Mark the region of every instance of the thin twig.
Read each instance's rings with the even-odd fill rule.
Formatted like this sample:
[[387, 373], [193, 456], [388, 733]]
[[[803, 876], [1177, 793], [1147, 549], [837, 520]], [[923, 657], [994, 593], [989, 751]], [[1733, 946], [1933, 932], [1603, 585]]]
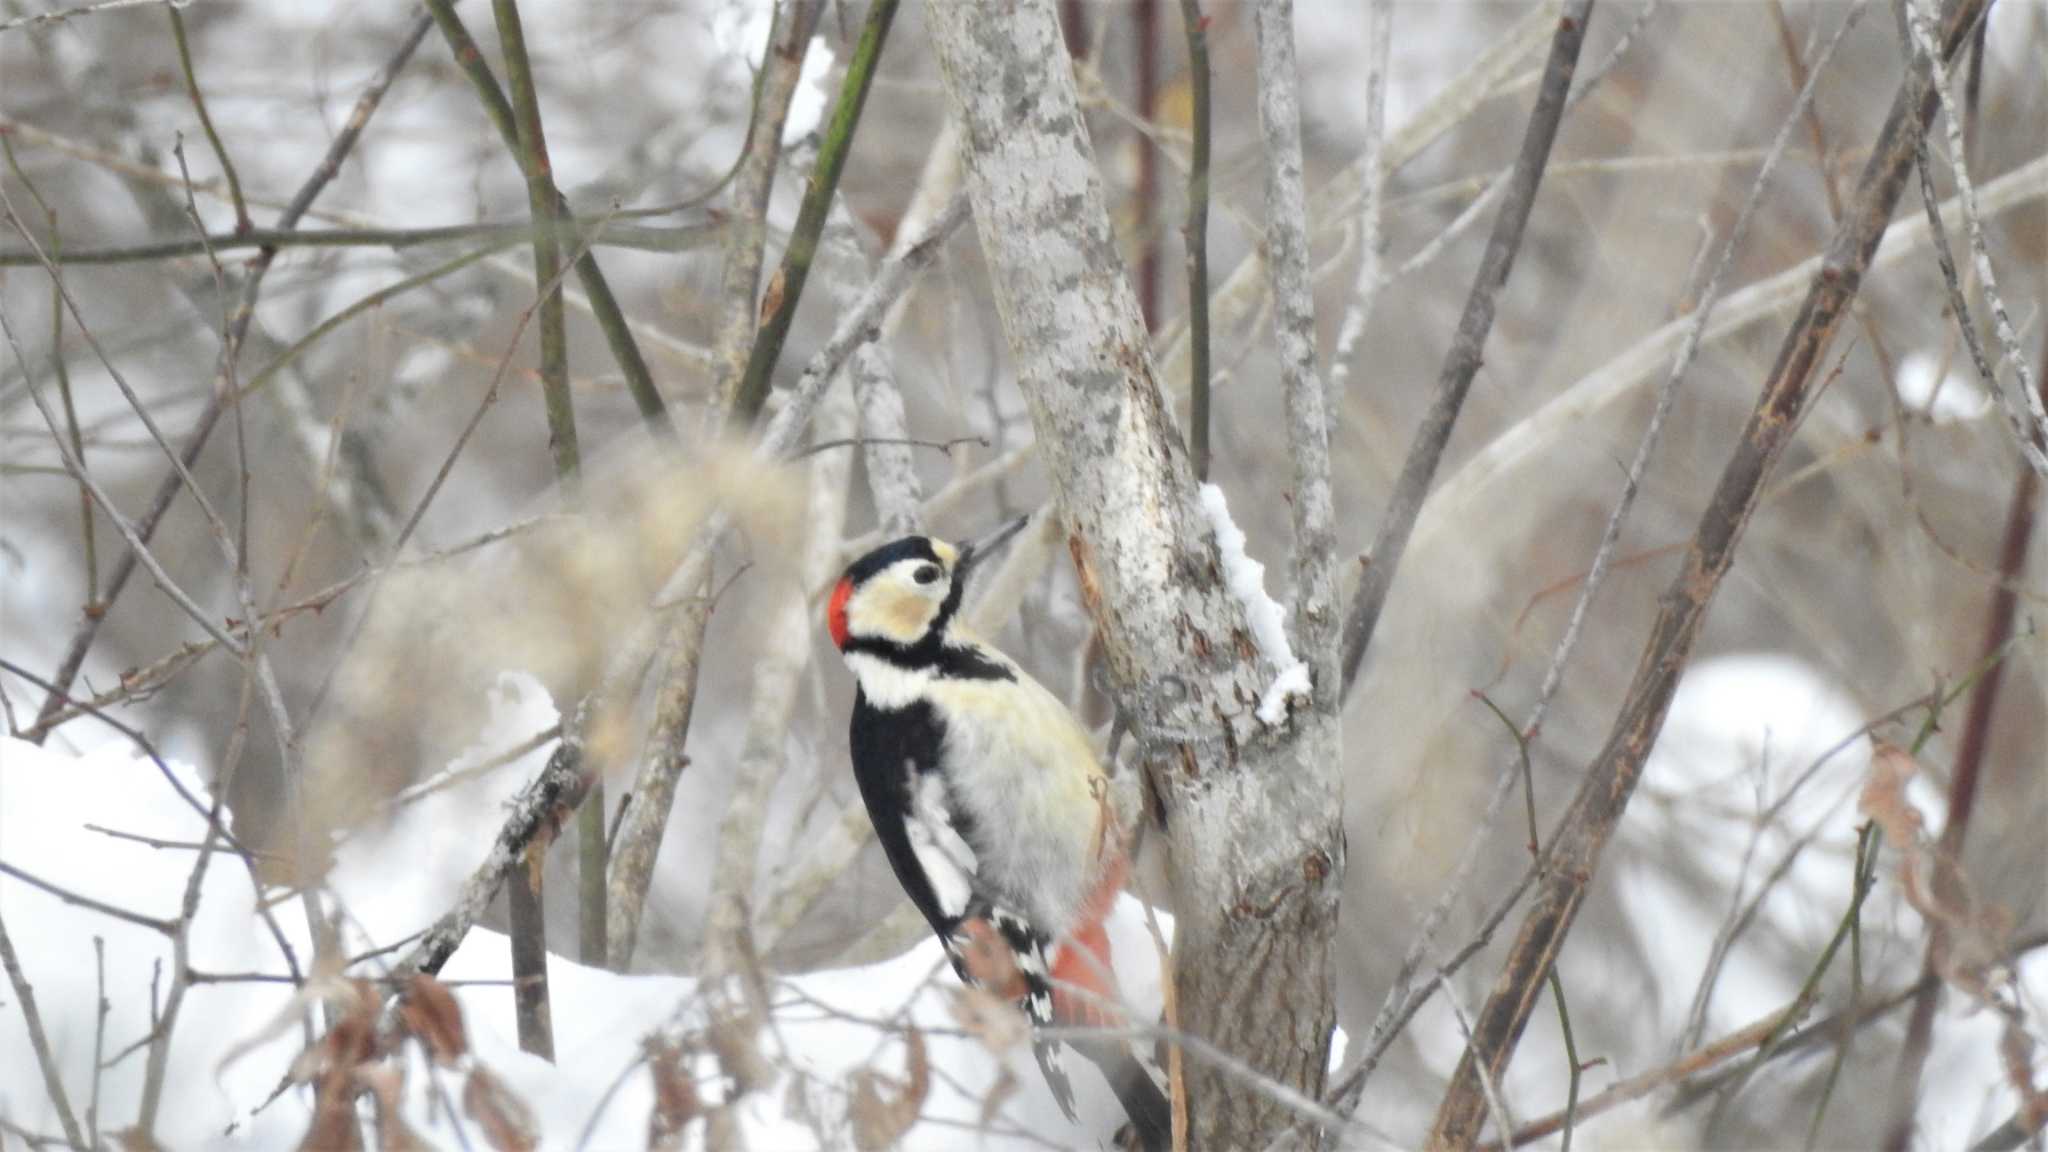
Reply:
[[[1557, 866], [1538, 881], [1536, 897], [1478, 1021], [1478, 1037], [1462, 1059], [1432, 1129], [1432, 1147], [1472, 1144], [1485, 1114], [1477, 1083], [1481, 1064], [1497, 1076], [1510, 1060], [1545, 974], [1553, 964], [1596, 873], [1599, 857], [1632, 796], [1712, 600], [1769, 474], [1803, 414], [1820, 365], [1885, 231], [1913, 160], [1913, 138], [1933, 111], [1934, 94], [1923, 73], [1916, 68], [1902, 85], [1847, 214], [1838, 227], [1799, 319], [1788, 334], [1737, 445], [1726, 463], [1678, 575], [1665, 597], [1617, 721], [1552, 839]], [[1962, 0], [1945, 28], [1945, 46], [1952, 51], [1982, 8], [1980, 0]]]
[[1211, 105], [1211, 71], [1207, 41], [1208, 17], [1202, 14], [1200, 0], [1180, 0], [1188, 47], [1192, 108], [1192, 146], [1183, 237], [1187, 260], [1190, 357], [1190, 456], [1197, 480], [1208, 480], [1211, 455], [1211, 349], [1208, 250], [1208, 212], [1210, 195]]
[[[214, 623], [213, 614], [200, 607], [168, 573], [147, 546], [143, 526], [130, 521], [72, 454], [71, 446], [64, 438], [58, 419], [33, 381], [28, 379], [28, 394], [50, 430], [66, 469], [80, 484], [85, 486], [130, 547], [129, 556], [139, 557], [166, 595], [218, 644], [239, 655], [244, 649]], [[26, 378], [29, 371], [26, 359], [4, 310], [0, 308], [0, 328]], [[54, 711], [51, 700], [45, 702], [45, 711]], [[4, 192], [0, 192], [0, 204], [5, 202]], [[7, 207], [11, 218], [12, 208], [10, 203]]]
[[1593, 0], [1570, 0], [1558, 21], [1535, 104], [1495, 224], [1430, 403], [1409, 450], [1369, 552], [1344, 623], [1342, 669], [1343, 681], [1353, 683], [1461, 407], [1483, 360], [1485, 343], [1491, 329], [1499, 294], [1512, 270], [1566, 104], [1591, 12]]
[[1857, 850], [1852, 862], [1850, 901], [1836, 929], [1790, 1005], [1759, 1044], [1749, 1062], [1720, 1090], [1705, 1122], [1704, 1132], [1709, 1135], [1715, 1132], [1726, 1112], [1749, 1079], [1771, 1056], [1793, 1027], [1800, 1023], [1819, 999], [1821, 982], [1839, 949], [1859, 925], [1863, 906], [1874, 885], [1880, 833], [1875, 823], [1865, 826], [1859, 833]]
[[1355, 348], [1370, 320], [1381, 284], [1381, 267], [1384, 254], [1383, 215], [1386, 175], [1382, 160], [1385, 136], [1386, 84], [1392, 34], [1392, 0], [1369, 0], [1367, 14], [1367, 56], [1365, 81], [1365, 138], [1359, 163], [1364, 184], [1358, 220], [1360, 261], [1351, 297], [1341, 321], [1331, 365], [1332, 421], [1341, 411]]
[[[1674, 1112], [1719, 1089], [1735, 1072], [1725, 1067], [1734, 1059], [1757, 1048], [1781, 1026], [1789, 1009], [1779, 1009], [1667, 1064], [1619, 1082], [1581, 1102], [1578, 1118], [1585, 1120], [1672, 1087], [1678, 1091], [1667, 1108]], [[1930, 976], [1897, 991], [1847, 1009], [1784, 1038], [1770, 1059], [1774, 1061], [1800, 1053], [1875, 1021], [1908, 1003], [1919, 988], [1931, 986], [1939, 980]], [[1523, 1145], [1560, 1131], [1565, 1117], [1561, 1111], [1528, 1122], [1512, 1134], [1514, 1144]], [[2038, 934], [2015, 943], [2008, 955], [2015, 958], [2048, 944], [2048, 934]], [[1499, 1152], [1504, 1145], [1498, 1140], [1480, 1145], [1479, 1152]]]
[[720, 317], [713, 336], [715, 393], [729, 408], [745, 374], [758, 323], [756, 300], [766, 241], [766, 220], [786, 118], [813, 32], [823, 8], [823, 0], [782, 0], [775, 4], [762, 64], [756, 75], [748, 131], [734, 172], [720, 298]]
[[[335, 136], [319, 165], [279, 216], [276, 226], [284, 230], [294, 229], [313, 201], [338, 173], [343, 159], [352, 151], [364, 127], [431, 26], [428, 16], [419, 16], [359, 98], [342, 130]], [[231, 361], [239, 352], [253, 319], [263, 279], [275, 257], [274, 248], [265, 248], [249, 263], [235, 311], [229, 321], [227, 358]], [[63, 706], [59, 701], [77, 676], [96, 638], [105, 613], [86, 615], [51, 680], [58, 690], [45, 700], [37, 724]], [[196, 462], [232, 395], [217, 384], [178, 454], [186, 468]], [[175, 469], [158, 483], [149, 508], [136, 525], [136, 536], [146, 546], [182, 486]], [[111, 606], [132, 576], [141, 555], [132, 544], [109, 574], [101, 604]]]
[[69, 890], [33, 875], [4, 861], [0, 861], [0, 874], [8, 875], [64, 902], [96, 912], [127, 923], [146, 928], [168, 936], [177, 930], [177, 922], [130, 911]]
[[166, 4], [181, 69], [188, 95], [198, 119], [221, 168], [235, 214], [236, 233], [245, 232], [252, 227], [238, 174], [210, 116], [196, 76], [180, 4]]
[[[1815, 81], [1863, 7], [1859, 3], [1822, 50], [1789, 114], [1785, 117], [1737, 215], [1676, 350], [1605, 525], [1589, 571], [1539, 687], [1536, 698], [1517, 734], [1539, 732], [1577, 647], [1592, 606], [1612, 565], [1621, 535], [1681, 385], [1688, 374], [1721, 297], [1723, 282], [1804, 107], [1811, 101]], [[1421, 923], [1369, 1032], [1368, 1051], [1380, 1051], [1402, 1009], [1415, 973], [1462, 896], [1477, 868], [1513, 789], [1518, 760], [1510, 759], [1497, 771], [1494, 788], [1452, 876]], [[1355, 1099], [1372, 1067], [1362, 1061], [1356, 1074], [1340, 1082], [1347, 1096]]]
[[[46, 1092], [55, 1110], [66, 1137], [74, 1148], [91, 1148], [96, 1144], [86, 1142], [72, 1108], [43, 1024], [33, 991], [21, 967], [10, 936], [6, 930], [4, 917], [0, 917], [0, 955], [17, 1005], [21, 1013], [43, 1080]], [[95, 1107], [98, 1078], [95, 1074]]]
[[[550, 218], [556, 230], [579, 228], [545, 161], [545, 150], [530, 150], [522, 144], [520, 117], [512, 102], [499, 87], [473, 38], [455, 13], [452, 0], [426, 0], [430, 18], [438, 26], [503, 142], [520, 164], [529, 182], [530, 214], [536, 224]], [[660, 440], [673, 441], [676, 434], [663, 399], [627, 320], [589, 246], [599, 233], [613, 231], [608, 221], [590, 229], [591, 239], [578, 239], [580, 251], [572, 263], [588, 297], [588, 307], [624, 377], [647, 429]], [[546, 186], [547, 211], [533, 210], [531, 194], [536, 182]], [[538, 132], [538, 110], [534, 111], [535, 127]]]
[[[1984, 387], [1998, 397], [2008, 414], [2026, 462], [2037, 472], [2048, 476], [2048, 403], [2036, 390], [2033, 371], [2026, 358], [1998, 288], [1967, 159], [1961, 111], [1953, 97], [1943, 53], [1937, 50], [1932, 17], [1918, 0], [1905, 0], [1915, 68], [1927, 67], [1943, 115], [1950, 165], [1979, 288], [1989, 309], [2003, 364], [2010, 366], [2015, 379], [2011, 388], [2003, 387], [1981, 347], [1951, 266], [1943, 264], [1957, 323], [1979, 369]], [[1920, 162], [1924, 198], [1933, 201], [1923, 142]], [[1945, 258], [1947, 247], [1936, 218], [1937, 249]]]
[[775, 367], [811, 269], [834, 196], [898, 5], [898, 0], [873, 0], [847, 67], [781, 266], [769, 288], [764, 318], [728, 411], [728, 420], [738, 427], [753, 425], [765, 405]]
[[[498, 248], [530, 240], [537, 228], [531, 221], [488, 221], [479, 223], [395, 228], [367, 227], [306, 230], [255, 228], [228, 233], [210, 232], [191, 238], [166, 238], [126, 244], [73, 248], [52, 260], [61, 265], [109, 265], [152, 262], [250, 249], [339, 249], [376, 248], [399, 252], [445, 244], [476, 242]], [[672, 254], [698, 250], [718, 240], [726, 229], [717, 221], [668, 226], [603, 223], [558, 217], [543, 229], [564, 245], [579, 244]], [[0, 267], [35, 265], [39, 262], [32, 251], [0, 248]], [[644, 210], [621, 210], [616, 217], [622, 220]]]

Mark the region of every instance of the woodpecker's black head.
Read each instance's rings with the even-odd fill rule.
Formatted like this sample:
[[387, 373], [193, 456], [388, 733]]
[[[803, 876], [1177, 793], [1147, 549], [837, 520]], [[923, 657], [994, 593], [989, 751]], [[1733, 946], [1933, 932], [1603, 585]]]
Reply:
[[968, 580], [977, 564], [1022, 528], [1029, 518], [1019, 518], [982, 538], [958, 546], [927, 536], [906, 536], [880, 546], [851, 563], [834, 589], [828, 605], [828, 626], [836, 645], [842, 649], [862, 639], [905, 648], [915, 646], [933, 634], [943, 634], [958, 610]]

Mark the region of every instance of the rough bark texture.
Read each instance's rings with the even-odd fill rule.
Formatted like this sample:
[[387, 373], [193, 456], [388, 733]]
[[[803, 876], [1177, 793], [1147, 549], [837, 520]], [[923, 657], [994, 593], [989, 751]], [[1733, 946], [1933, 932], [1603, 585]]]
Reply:
[[[1121, 267], [1052, 0], [1019, 0], [1014, 5], [938, 4], [926, 9], [930, 30], [961, 133], [968, 185], [1017, 377], [1025, 394], [1086, 604], [1099, 628], [1116, 695], [1167, 807], [1173, 898], [1178, 917], [1175, 966], [1182, 1027], [1205, 1036], [1266, 1075], [1313, 1096], [1321, 1091], [1333, 1014], [1328, 968], [1341, 856], [1335, 764], [1317, 755], [1293, 717], [1269, 729], [1253, 713], [1274, 671], [1257, 654], [1242, 608], [1225, 590], [1216, 543], [1197, 507], [1195, 477], [1162, 395], [1136, 300]], [[1196, 1060], [1189, 1075], [1194, 1147], [1260, 1147], [1289, 1119], [1283, 1106]]]

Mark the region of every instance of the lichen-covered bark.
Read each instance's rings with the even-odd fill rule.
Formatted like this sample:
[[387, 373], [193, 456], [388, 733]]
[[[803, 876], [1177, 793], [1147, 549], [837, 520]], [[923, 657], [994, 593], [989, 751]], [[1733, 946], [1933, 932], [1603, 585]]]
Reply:
[[[1137, 303], [1118, 257], [1052, 0], [1017, 0], [1015, 4], [935, 3], [926, 13], [960, 133], [968, 185], [1017, 377], [1028, 403], [1087, 606], [1098, 625], [1118, 698], [1167, 806], [1181, 1021], [1267, 1075], [1313, 1096], [1321, 1087], [1333, 1014], [1326, 955], [1336, 913], [1336, 870], [1341, 860], [1336, 769], [1324, 726], [1297, 717], [1268, 729], [1253, 711], [1275, 669], [1261, 665], [1241, 608], [1225, 591], [1215, 543], [1197, 507], [1194, 474], [1163, 398]], [[1198, 1060], [1189, 1061], [1194, 1147], [1260, 1147], [1289, 1119], [1280, 1105]]]

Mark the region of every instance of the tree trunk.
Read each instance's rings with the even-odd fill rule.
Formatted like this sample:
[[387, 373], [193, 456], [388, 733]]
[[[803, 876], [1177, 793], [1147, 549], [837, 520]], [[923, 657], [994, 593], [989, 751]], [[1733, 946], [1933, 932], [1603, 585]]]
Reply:
[[[926, 8], [930, 31], [960, 128], [969, 190], [1019, 384], [1028, 404], [1087, 607], [1098, 626], [1116, 694], [1165, 805], [1177, 930], [1175, 964], [1182, 1027], [1214, 1042], [1264, 1076], [1313, 1098], [1322, 1087], [1334, 1014], [1327, 953], [1335, 924], [1342, 852], [1335, 716], [1302, 700], [1274, 726], [1254, 714], [1276, 670], [1260, 652], [1241, 606], [1226, 589], [1218, 545], [1199, 507], [1194, 474], [1157, 380], [1137, 302], [1120, 262], [1052, 0], [1016, 0], [1014, 4], [944, 3]], [[1187, 1062], [1193, 1147], [1260, 1147], [1293, 1118], [1273, 1097], [1190, 1052]]]

